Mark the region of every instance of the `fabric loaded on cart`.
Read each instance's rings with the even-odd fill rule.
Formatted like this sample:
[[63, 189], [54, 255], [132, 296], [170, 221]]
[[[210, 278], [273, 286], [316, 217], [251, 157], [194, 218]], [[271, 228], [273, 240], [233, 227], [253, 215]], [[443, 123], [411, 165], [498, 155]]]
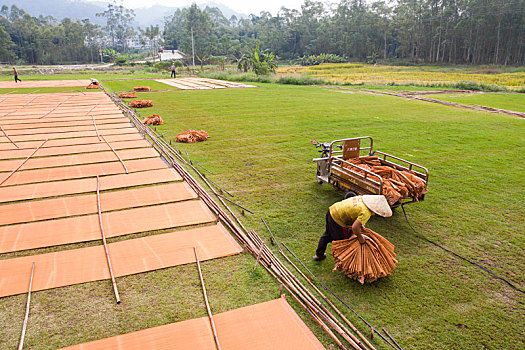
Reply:
[[[423, 195], [427, 192], [426, 182], [410, 171], [401, 171], [389, 166], [382, 165], [378, 156], [365, 156], [364, 157], [352, 158], [346, 160], [346, 162], [351, 163], [361, 168], [379, 175], [383, 180], [383, 194], [387, 199], [389, 205], [393, 205], [402, 199], [410, 197], [417, 201], [421, 199]], [[347, 164], [343, 164], [343, 167], [351, 170], [362, 175], [366, 173], [362, 170]]]

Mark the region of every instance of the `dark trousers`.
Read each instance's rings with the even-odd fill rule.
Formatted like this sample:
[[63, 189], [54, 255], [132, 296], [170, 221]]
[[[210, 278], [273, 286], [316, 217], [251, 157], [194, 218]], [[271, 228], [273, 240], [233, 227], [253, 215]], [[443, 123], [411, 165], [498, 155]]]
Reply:
[[322, 257], [325, 252], [328, 243], [330, 243], [335, 240], [342, 240], [350, 237], [352, 235], [351, 230], [349, 234], [348, 234], [346, 229], [337, 224], [331, 216], [328, 209], [326, 216], [326, 227], [325, 231], [319, 240], [318, 246], [316, 252], [316, 257]]
[[20, 82], [22, 81], [18, 78], [18, 75], [15, 75], [14, 78], [15, 83], [17, 83], [17, 81], [21, 81]]
[[172, 70], [171, 73], [171, 77], [176, 78], [176, 71]]

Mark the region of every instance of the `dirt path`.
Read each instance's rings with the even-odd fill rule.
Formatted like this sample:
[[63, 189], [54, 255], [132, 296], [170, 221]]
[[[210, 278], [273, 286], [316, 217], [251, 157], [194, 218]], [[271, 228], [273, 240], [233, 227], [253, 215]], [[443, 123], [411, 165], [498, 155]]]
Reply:
[[[360, 89], [358, 90], [376, 94], [381, 94], [395, 96], [404, 98], [413, 99], [429, 102], [436, 103], [448, 106], [470, 109], [481, 111], [487, 111], [496, 113], [500, 113], [518, 116], [518, 117], [525, 118], [525, 113], [521, 112], [490, 107], [475, 105], [468, 105], [434, 99], [431, 98], [418, 96], [423, 93], [417, 93], [410, 92], [396, 93], [383, 91], [364, 89]], [[345, 90], [353, 90], [341, 87], [333, 86], [328, 86], [328, 87]], [[450, 93], [450, 91], [430, 92], [433, 93]], [[471, 93], [473, 92], [467, 91], [454, 91], [459, 92]]]

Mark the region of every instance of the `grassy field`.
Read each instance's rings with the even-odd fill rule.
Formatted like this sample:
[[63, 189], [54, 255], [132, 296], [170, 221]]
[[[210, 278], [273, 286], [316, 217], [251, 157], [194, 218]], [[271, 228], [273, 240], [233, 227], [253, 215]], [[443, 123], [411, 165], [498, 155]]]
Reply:
[[489, 107], [498, 108], [521, 112], [525, 112], [525, 94], [492, 93], [482, 94], [461, 94], [445, 94], [431, 95], [430, 97], [435, 99], [447, 101], [464, 104], [476, 105], [480, 105]]
[[373, 218], [368, 225], [395, 243], [400, 263], [392, 276], [371, 285], [362, 286], [331, 270], [333, 259], [317, 264], [310, 261], [323, 228], [326, 207], [342, 198], [332, 188], [315, 183], [315, 165], [310, 161], [317, 153], [309, 142], [311, 138], [323, 141], [352, 136], [372, 135], [379, 149], [424, 165], [430, 169], [429, 193], [425, 202], [411, 205], [407, 209], [411, 221], [419, 233], [487, 266], [524, 288], [525, 279], [522, 252], [525, 245], [523, 217], [524, 190], [520, 180], [524, 174], [520, 150], [525, 145], [523, 120], [509, 116], [475, 112], [386, 96], [376, 96], [358, 92], [343, 94], [324, 88], [263, 84], [257, 89], [238, 89], [215, 91], [183, 91], [140, 94], [145, 98], [154, 100], [155, 108], [140, 111], [143, 115], [160, 114], [167, 123], [158, 129], [172, 139], [180, 130], [204, 129], [212, 136], [206, 143], [178, 146], [215, 174], [209, 176], [235, 194], [236, 200], [257, 213], [247, 219], [249, 226], [266, 235], [259, 218], [264, 217], [268, 219], [279, 239], [286, 243], [328, 284], [347, 299], [374, 324], [385, 326], [406, 348], [517, 348], [525, 346], [524, 338], [516, 337], [525, 324], [521, 316], [524, 311], [523, 296], [479, 269], [469, 265], [418, 238], [409, 228], [399, 212], [389, 219]]
[[499, 86], [514, 90], [522, 89], [525, 85], [525, 72], [523, 68], [507, 69], [494, 68], [462, 67], [405, 66], [377, 66], [349, 63], [347, 64], [324, 64], [306, 67], [294, 66], [279, 68], [278, 72], [282, 74], [296, 74], [325, 79], [334, 83], [348, 84], [382, 85], [392, 84], [403, 85], [448, 85], [462, 81], [470, 81], [482, 84]]
[[[521, 349], [525, 347], [523, 335], [525, 304], [524, 296], [478, 268], [459, 260], [418, 237], [422, 235], [484, 265], [525, 289], [524, 235], [525, 197], [522, 149], [525, 145], [523, 120], [512, 116], [472, 111], [394, 97], [372, 95], [358, 90], [342, 93], [322, 87], [258, 84], [259, 88], [139, 93], [140, 98], [154, 100], [154, 108], [139, 110], [142, 115], [160, 114], [166, 123], [157, 129], [171, 140], [179, 132], [189, 129], [207, 130], [211, 137], [204, 143], [177, 146], [214, 173], [209, 177], [234, 194], [234, 200], [256, 212], [243, 218], [247, 226], [257, 230], [268, 242], [268, 235], [259, 219], [264, 216], [280, 241], [284, 242], [327, 284], [376, 327], [384, 327], [407, 349]], [[378, 149], [426, 166], [430, 170], [429, 191], [425, 201], [407, 206], [409, 220], [419, 233], [411, 232], [400, 210], [388, 219], [373, 217], [367, 225], [396, 245], [399, 263], [392, 275], [364, 287], [333, 270], [332, 257], [318, 264], [311, 261], [319, 237], [324, 229], [324, 216], [328, 207], [342, 198], [332, 187], [316, 184], [314, 158], [318, 155], [310, 140], [327, 141], [339, 138], [371, 135]], [[206, 315], [195, 266], [188, 265], [118, 279], [123, 301], [119, 306], [114, 304], [109, 280], [34, 293], [26, 340], [28, 348], [53, 348]], [[252, 273], [254, 258], [245, 254], [204, 263], [204, 276], [214, 314], [278, 297], [278, 285], [260, 269]], [[20, 332], [26, 297], [21, 295], [2, 299], [0, 306], [0, 348], [15, 348]], [[327, 346], [332, 341], [291, 301], [302, 317]], [[130, 90], [137, 81], [102, 83], [114, 91]], [[348, 312], [348, 317], [365, 333], [369, 333], [360, 321]], [[24, 254], [4, 254], [0, 259]], [[377, 348], [387, 348], [379, 340]]]

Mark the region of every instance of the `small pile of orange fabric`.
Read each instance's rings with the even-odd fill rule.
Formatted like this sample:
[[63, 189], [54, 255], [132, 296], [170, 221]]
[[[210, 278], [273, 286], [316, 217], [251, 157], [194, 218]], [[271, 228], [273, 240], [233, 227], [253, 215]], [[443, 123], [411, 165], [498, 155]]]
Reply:
[[184, 132], [180, 133], [176, 136], [176, 141], [179, 142], [188, 143], [192, 143], [204, 141], [209, 137], [207, 132], [203, 130], [199, 131], [193, 130], [189, 130]]
[[134, 87], [134, 91], [142, 92], [146, 92], [151, 91], [151, 88], [149, 87], [144, 86], [140, 86], [138, 87]]
[[121, 93], [117, 96], [120, 98], [137, 98], [137, 96], [135, 92], [123, 92], [125, 93]]
[[142, 123], [145, 125], [161, 125], [163, 124], [163, 120], [162, 119], [159, 115], [151, 115], [143, 119]]
[[333, 271], [339, 270], [349, 277], [360, 282], [361, 284], [373, 282], [378, 279], [390, 275], [397, 264], [396, 255], [394, 252], [394, 245], [377, 233], [367, 228], [363, 228], [363, 235], [365, 235], [365, 241], [362, 245], [355, 235], [346, 240], [332, 241], [332, 255], [335, 260], [335, 265]]
[[153, 106], [153, 102], [150, 100], [133, 100], [130, 104], [129, 106], [133, 108], [142, 108], [151, 107]]
[[[427, 191], [425, 181], [410, 171], [401, 171], [389, 166], [382, 165], [380, 159], [376, 156], [366, 156], [347, 159], [346, 161], [366, 170], [370, 171], [382, 177], [383, 181], [383, 194], [386, 198], [390, 206], [393, 205], [402, 199], [411, 197], [418, 201]], [[345, 164], [342, 166], [362, 175], [366, 172]]]
[[86, 85], [86, 89], [99, 89], [100, 87], [100, 85], [99, 84], [91, 83], [87, 86]]

